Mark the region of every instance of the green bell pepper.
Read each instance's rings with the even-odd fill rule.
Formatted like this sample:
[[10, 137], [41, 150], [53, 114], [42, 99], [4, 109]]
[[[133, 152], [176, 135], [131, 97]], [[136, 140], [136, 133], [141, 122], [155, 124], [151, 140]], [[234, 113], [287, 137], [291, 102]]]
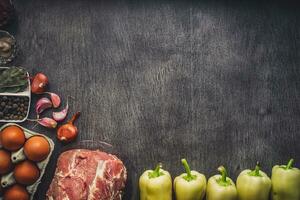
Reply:
[[170, 175], [169, 172], [165, 171], [166, 170], [161, 169], [161, 164], [160, 164], [154, 169], [156, 170], [146, 170], [141, 176], [139, 180], [140, 196], [140, 200], [172, 200], [172, 180]]
[[218, 171], [222, 174], [220, 175], [216, 175], [212, 177], [208, 180], [207, 191], [207, 200], [237, 200], [237, 192], [236, 187], [233, 181], [228, 176], [227, 178], [227, 173], [226, 169], [222, 166], [221, 165], [218, 169]]
[[272, 199], [275, 200], [300, 200], [300, 170], [297, 168], [293, 168], [292, 166], [294, 161], [292, 158], [288, 163], [287, 165], [280, 165], [282, 166], [277, 165], [273, 167], [272, 172], [271, 180], [272, 182]]
[[271, 180], [267, 175], [267, 174], [260, 170], [260, 168], [258, 162], [254, 170], [252, 171], [248, 169], [241, 172], [237, 179], [236, 187], [237, 187], [238, 196], [239, 200], [268, 200], [269, 198], [271, 187]]
[[202, 200], [205, 194], [206, 188], [206, 177], [202, 174], [196, 171], [191, 171], [186, 159], [182, 159], [181, 161], [186, 171], [186, 173], [184, 173], [174, 179], [174, 190], [176, 195], [176, 199], [179, 200]]

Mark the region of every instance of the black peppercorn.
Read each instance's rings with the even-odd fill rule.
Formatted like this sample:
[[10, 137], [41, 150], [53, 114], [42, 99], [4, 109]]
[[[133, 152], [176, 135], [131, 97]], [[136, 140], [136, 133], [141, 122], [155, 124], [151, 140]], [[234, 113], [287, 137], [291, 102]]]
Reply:
[[11, 96], [0, 96], [0, 120], [21, 120], [25, 118], [27, 114], [28, 110], [29, 98], [26, 96], [19, 97]]

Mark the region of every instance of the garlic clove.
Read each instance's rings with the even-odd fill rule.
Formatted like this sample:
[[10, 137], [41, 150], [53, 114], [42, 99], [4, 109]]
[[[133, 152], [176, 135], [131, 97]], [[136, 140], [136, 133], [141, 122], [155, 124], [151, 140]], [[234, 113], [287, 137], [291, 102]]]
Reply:
[[49, 128], [56, 128], [57, 124], [57, 123], [54, 119], [46, 117], [43, 118], [39, 119], [38, 118], [37, 123], [38, 123], [43, 126]]
[[59, 107], [61, 103], [61, 99], [60, 98], [57, 94], [51, 92], [47, 92], [45, 93], [49, 94], [54, 108], [58, 108]]
[[39, 99], [37, 103], [36, 104], [35, 110], [38, 115], [42, 113], [45, 110], [52, 107], [52, 102], [50, 101], [51, 100], [45, 97], [44, 97], [40, 99]]
[[52, 115], [53, 119], [57, 121], [58, 122], [63, 121], [66, 117], [67, 116], [69, 107], [68, 103], [67, 101], [66, 107], [62, 110], [58, 112], [53, 112]]

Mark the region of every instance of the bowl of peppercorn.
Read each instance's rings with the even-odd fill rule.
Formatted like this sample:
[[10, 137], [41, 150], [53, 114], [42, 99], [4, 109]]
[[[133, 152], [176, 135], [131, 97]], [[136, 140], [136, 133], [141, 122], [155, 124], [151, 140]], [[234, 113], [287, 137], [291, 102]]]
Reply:
[[23, 68], [19, 67], [1, 67], [0, 70], [0, 122], [22, 122], [26, 120], [28, 116], [30, 107], [31, 95], [29, 75], [27, 71]]

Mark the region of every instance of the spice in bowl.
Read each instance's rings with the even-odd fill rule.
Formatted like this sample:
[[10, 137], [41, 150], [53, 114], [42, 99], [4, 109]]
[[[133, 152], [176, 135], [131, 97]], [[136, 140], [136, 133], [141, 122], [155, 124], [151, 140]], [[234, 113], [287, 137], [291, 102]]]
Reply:
[[4, 95], [6, 96], [0, 96], [0, 120], [22, 120], [26, 118], [28, 111], [29, 101], [29, 97], [25, 96], [8, 96]]

